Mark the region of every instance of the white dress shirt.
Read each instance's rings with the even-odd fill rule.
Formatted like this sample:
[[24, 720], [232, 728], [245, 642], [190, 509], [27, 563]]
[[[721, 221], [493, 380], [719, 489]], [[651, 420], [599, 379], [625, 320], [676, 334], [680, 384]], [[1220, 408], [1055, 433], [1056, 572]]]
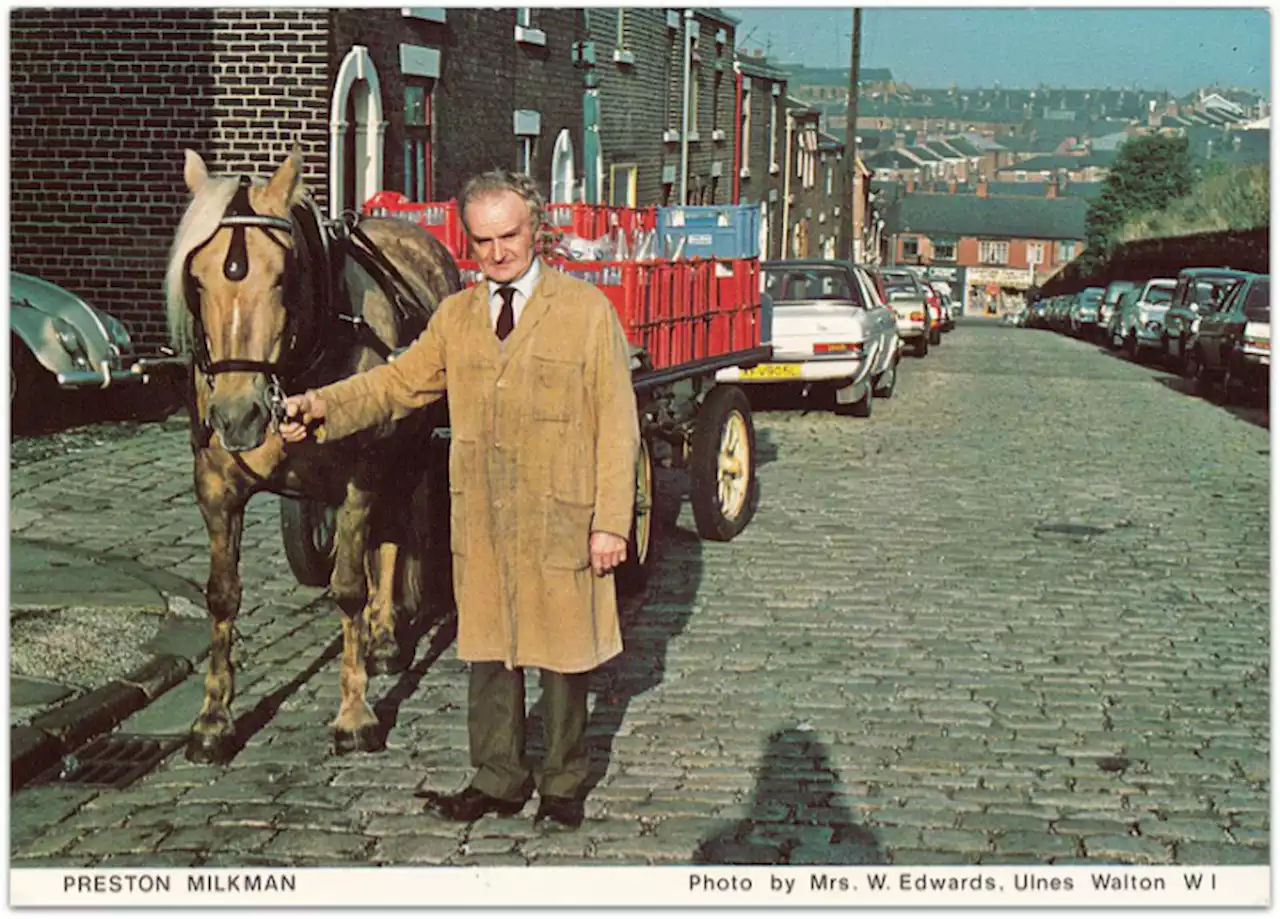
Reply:
[[508, 284], [500, 284], [491, 280], [489, 282], [489, 299], [491, 326], [495, 329], [503, 301], [498, 292], [500, 287], [513, 287], [516, 292], [512, 300], [513, 320], [513, 328], [519, 322], [524, 306], [531, 297], [540, 275], [540, 260], [535, 257], [529, 269], [518, 279]]

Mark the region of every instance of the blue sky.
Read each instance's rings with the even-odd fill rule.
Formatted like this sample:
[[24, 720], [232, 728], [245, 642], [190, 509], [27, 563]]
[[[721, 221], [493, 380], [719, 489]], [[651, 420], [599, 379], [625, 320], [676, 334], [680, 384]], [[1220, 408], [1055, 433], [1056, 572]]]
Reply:
[[[1042, 83], [1055, 87], [1168, 89], [1180, 94], [1213, 83], [1251, 88], [1270, 96], [1270, 15], [1266, 9], [1204, 9], [922, 8], [879, 8], [864, 8], [861, 58], [863, 67], [889, 67], [895, 78], [919, 87], [990, 86], [1033, 88]], [[815, 66], [847, 66], [850, 54], [851, 8], [724, 7], [725, 11], [740, 19], [738, 46], [763, 48], [770, 42], [773, 60]]]

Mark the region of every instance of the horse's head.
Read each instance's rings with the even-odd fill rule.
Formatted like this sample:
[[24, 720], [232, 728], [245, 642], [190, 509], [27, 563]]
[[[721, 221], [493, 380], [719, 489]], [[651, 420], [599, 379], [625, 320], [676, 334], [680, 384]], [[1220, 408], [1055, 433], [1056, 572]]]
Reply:
[[226, 449], [239, 452], [263, 445], [272, 417], [281, 362], [287, 357], [291, 327], [287, 298], [293, 270], [291, 208], [303, 199], [300, 155], [296, 147], [267, 182], [243, 177], [212, 177], [200, 155], [187, 150], [184, 177], [193, 197], [175, 239], [166, 280], [170, 329], [175, 346], [192, 354], [196, 375], [196, 408]]

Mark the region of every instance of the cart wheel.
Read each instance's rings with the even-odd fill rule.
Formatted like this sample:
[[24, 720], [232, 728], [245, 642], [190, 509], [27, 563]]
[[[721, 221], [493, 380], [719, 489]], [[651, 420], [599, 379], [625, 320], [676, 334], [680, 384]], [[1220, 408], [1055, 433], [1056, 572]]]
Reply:
[[655, 518], [654, 509], [656, 492], [652, 455], [648, 440], [642, 437], [636, 471], [636, 502], [631, 531], [628, 541], [627, 558], [614, 575], [620, 592], [627, 594], [637, 593], [644, 588], [652, 566]]
[[698, 533], [703, 539], [728, 542], [744, 529], [755, 512], [757, 496], [755, 436], [748, 398], [739, 387], [720, 386], [713, 389], [701, 406], [696, 420], [689, 461], [690, 501]]
[[61, 395], [53, 375], [41, 365], [25, 343], [16, 335], [11, 334], [10, 371], [10, 389], [11, 431], [24, 433], [38, 427], [55, 413]]
[[329, 583], [335, 559], [336, 507], [319, 500], [282, 498], [280, 500], [281, 527], [285, 553], [291, 569], [299, 583], [306, 586], [322, 587]]

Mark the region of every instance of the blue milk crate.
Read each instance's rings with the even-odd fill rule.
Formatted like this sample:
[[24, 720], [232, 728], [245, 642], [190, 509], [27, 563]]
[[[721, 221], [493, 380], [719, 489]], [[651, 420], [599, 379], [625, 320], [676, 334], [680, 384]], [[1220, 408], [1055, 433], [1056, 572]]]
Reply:
[[672, 258], [676, 253], [679, 242], [683, 239], [683, 247], [680, 251], [681, 257], [691, 257], [733, 259], [754, 258], [759, 255], [759, 224], [760, 214], [758, 205], [710, 205], [706, 206], [670, 206], [657, 208], [657, 232], [663, 257]]

